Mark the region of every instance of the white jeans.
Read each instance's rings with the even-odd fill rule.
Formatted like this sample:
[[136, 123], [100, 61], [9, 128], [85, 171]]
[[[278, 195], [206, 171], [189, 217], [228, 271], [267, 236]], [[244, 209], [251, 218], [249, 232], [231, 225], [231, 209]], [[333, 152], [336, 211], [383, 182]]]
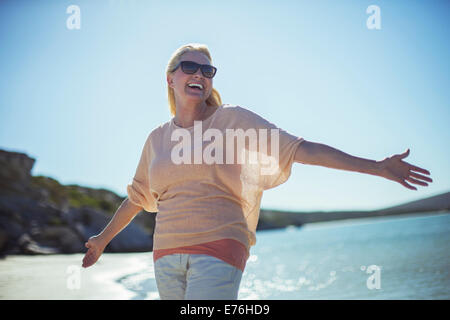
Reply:
[[241, 270], [217, 258], [208, 255], [200, 254], [182, 254], [167, 255], [160, 258], [155, 262], [155, 276], [159, 293], [161, 300], [236, 300], [242, 275]]

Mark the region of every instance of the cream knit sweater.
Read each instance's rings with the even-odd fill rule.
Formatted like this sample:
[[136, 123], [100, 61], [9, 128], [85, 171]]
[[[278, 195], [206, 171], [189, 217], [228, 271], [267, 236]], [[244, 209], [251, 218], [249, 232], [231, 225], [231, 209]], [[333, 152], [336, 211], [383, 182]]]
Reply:
[[[128, 198], [133, 203], [144, 208], [147, 212], [157, 212], [153, 246], [155, 250], [193, 245], [223, 239], [235, 239], [245, 245], [248, 249], [256, 243], [255, 233], [259, 217], [260, 205], [263, 191], [277, 186], [285, 182], [290, 175], [296, 149], [304, 139], [290, 134], [251, 111], [242, 107], [226, 104], [219, 107], [211, 116], [189, 128], [181, 128], [174, 123], [173, 119], [154, 129], [147, 138], [133, 180], [127, 187]], [[239, 147], [238, 139], [245, 131], [248, 135], [242, 148]], [[252, 140], [255, 140], [255, 131], [258, 149], [252, 149]], [[264, 155], [273, 157], [270, 167]], [[234, 132], [237, 137], [233, 141], [227, 133]], [[250, 154], [256, 155], [257, 162], [251, 160]], [[240, 156], [247, 156], [244, 161], [238, 162]], [[276, 142], [278, 142], [278, 161], [276, 155]], [[278, 130], [279, 136], [271, 135]], [[184, 155], [184, 164], [180, 162]]]

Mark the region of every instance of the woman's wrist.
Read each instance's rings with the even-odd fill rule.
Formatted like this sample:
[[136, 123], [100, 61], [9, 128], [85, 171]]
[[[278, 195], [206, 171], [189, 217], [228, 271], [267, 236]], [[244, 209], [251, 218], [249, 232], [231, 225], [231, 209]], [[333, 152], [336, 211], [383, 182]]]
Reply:
[[105, 234], [103, 230], [101, 233], [93, 237], [95, 239], [93, 239], [100, 248], [103, 249], [109, 244], [110, 240]]

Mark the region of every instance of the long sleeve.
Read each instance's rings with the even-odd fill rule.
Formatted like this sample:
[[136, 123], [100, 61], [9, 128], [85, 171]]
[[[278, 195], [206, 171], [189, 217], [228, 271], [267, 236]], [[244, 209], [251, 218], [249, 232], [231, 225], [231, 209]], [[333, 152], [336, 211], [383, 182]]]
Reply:
[[150, 135], [149, 135], [144, 145], [140, 159], [134, 176], [131, 183], [127, 185], [127, 192], [129, 200], [136, 205], [143, 207], [145, 211], [150, 212], [158, 212], [157, 205], [157, 200], [155, 196], [150, 187], [150, 165], [154, 154], [152, 149]]

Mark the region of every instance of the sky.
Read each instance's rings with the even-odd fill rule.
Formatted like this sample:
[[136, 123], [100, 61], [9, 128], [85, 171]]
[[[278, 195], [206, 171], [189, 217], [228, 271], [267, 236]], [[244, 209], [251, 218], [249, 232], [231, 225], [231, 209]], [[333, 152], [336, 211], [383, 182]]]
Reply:
[[[51, 176], [61, 183], [109, 189], [123, 196], [135, 172], [144, 142], [152, 129], [172, 119], [168, 108], [165, 68], [170, 56], [178, 47], [191, 42], [207, 44], [218, 71], [213, 82], [224, 103], [239, 105], [251, 110], [290, 133], [310, 141], [325, 144], [354, 156], [374, 160], [381, 160], [410, 148], [410, 154], [404, 161], [431, 171], [432, 184], [413, 191], [396, 182], [372, 175], [294, 163], [290, 178], [282, 185], [264, 192], [261, 208], [298, 211], [319, 210], [367, 210], [378, 209], [436, 195], [450, 190], [449, 142], [450, 98], [450, 2], [405, 0], [337, 1], [183, 1], [93, 0], [49, 1], [15, 0], [0, 2], [0, 149], [25, 153], [36, 160], [31, 174]], [[73, 4], [80, 9], [80, 28], [68, 28], [67, 21], [73, 13], [66, 10]], [[372, 4], [379, 8], [379, 29], [368, 28], [374, 22], [373, 11], [366, 11]]]

